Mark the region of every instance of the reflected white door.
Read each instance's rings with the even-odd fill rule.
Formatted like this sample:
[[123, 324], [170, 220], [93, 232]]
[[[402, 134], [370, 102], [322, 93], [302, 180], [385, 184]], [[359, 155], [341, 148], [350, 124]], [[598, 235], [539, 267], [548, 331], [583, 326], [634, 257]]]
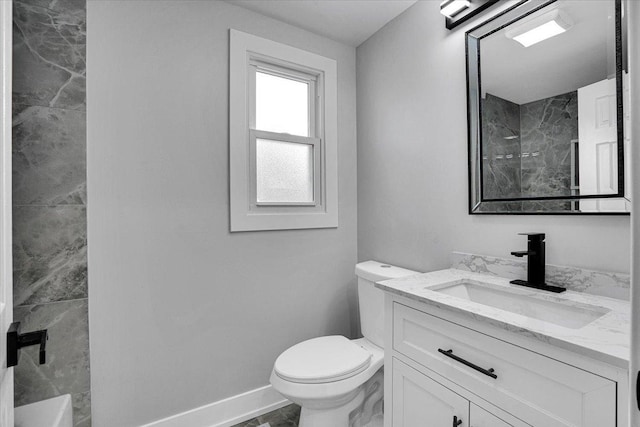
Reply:
[[[578, 89], [579, 131], [579, 187], [581, 195], [608, 194], [616, 194], [618, 190], [618, 162], [616, 88], [616, 78], [601, 81]], [[580, 211], [587, 212], [624, 211], [626, 207], [624, 200], [580, 200]]]
[[12, 239], [11, 212], [11, 92], [12, 20], [12, 1], [0, 1], [0, 81], [2, 96], [0, 107], [0, 270], [0, 394], [0, 426], [14, 426], [13, 411], [13, 368], [7, 368], [6, 339], [6, 333], [12, 321], [13, 312], [12, 289], [12, 258], [11, 243]]

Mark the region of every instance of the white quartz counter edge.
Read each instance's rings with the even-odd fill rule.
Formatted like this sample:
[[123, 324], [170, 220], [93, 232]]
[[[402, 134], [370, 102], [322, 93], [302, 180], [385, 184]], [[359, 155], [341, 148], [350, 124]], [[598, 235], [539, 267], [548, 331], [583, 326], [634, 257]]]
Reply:
[[[378, 282], [375, 286], [388, 292], [444, 309], [463, 314], [475, 320], [485, 321], [494, 326], [562, 348], [626, 369], [628, 368], [630, 349], [629, 335], [630, 323], [630, 304], [626, 301], [583, 293], [568, 291], [558, 294], [509, 284], [509, 279], [454, 269], [449, 269]], [[546, 300], [559, 301], [568, 305], [579, 306], [585, 304], [601, 307], [610, 310], [607, 314], [579, 329], [572, 329], [506, 311], [428, 289], [443, 284], [462, 279], [469, 279], [514, 289], [521, 293], [523, 291], [535, 298]]]

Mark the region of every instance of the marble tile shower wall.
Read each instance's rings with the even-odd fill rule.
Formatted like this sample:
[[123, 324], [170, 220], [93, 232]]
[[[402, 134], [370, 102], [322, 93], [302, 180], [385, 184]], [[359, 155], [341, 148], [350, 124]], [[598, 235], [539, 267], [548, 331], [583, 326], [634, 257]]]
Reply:
[[28, 348], [21, 351], [20, 362], [15, 369], [15, 402], [17, 406], [64, 394], [72, 394], [75, 426], [89, 427], [91, 423], [90, 398], [86, 221], [86, 110], [85, 105], [86, 53], [86, 0], [14, 0], [13, 33], [13, 166], [14, 276], [14, 319], [21, 322], [23, 331], [48, 328], [50, 337], [47, 347], [47, 364], [38, 366], [37, 348]]
[[520, 134], [520, 105], [493, 95], [487, 94], [482, 103], [482, 143], [483, 165], [483, 190], [485, 198], [512, 198], [521, 196], [521, 166], [520, 157], [521, 151], [519, 138]]
[[[539, 196], [562, 196], [571, 195], [571, 142], [578, 139], [578, 118], [577, 91], [567, 93], [520, 105], [490, 94], [486, 95], [482, 102], [483, 126], [482, 130], [483, 170], [483, 189], [485, 198], [534, 197]], [[497, 202], [489, 209], [500, 211], [543, 211], [548, 210], [559, 211], [571, 209], [571, 203], [563, 201], [547, 201], [543, 203], [532, 201], [528, 202]]]
[[577, 91], [568, 93], [520, 105], [520, 124], [522, 157], [521, 162], [522, 173], [521, 182], [523, 196], [566, 196], [571, 195], [571, 142], [578, 139], [578, 96]]

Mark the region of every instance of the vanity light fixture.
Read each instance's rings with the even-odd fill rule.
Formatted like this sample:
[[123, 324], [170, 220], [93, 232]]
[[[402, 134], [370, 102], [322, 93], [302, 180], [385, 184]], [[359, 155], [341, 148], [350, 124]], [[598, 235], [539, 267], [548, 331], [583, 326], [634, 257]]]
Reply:
[[499, 2], [499, 0], [445, 0], [440, 3], [440, 13], [444, 15], [446, 19], [446, 28], [450, 30], [477, 15], [484, 10], [493, 5]]
[[449, 18], [453, 17], [459, 13], [463, 10], [469, 8], [470, 4], [470, 0], [444, 0], [440, 5], [440, 13]]
[[528, 47], [547, 39], [565, 32], [573, 26], [573, 22], [569, 16], [558, 8], [549, 12], [524, 22], [513, 29], [506, 32], [505, 34], [507, 38], [515, 40], [523, 46]]

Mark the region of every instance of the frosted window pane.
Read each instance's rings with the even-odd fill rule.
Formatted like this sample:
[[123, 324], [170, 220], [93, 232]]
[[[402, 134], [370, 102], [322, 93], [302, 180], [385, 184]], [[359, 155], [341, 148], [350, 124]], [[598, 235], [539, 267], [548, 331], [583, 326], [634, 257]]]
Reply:
[[304, 136], [309, 136], [309, 115], [308, 84], [301, 82], [257, 71], [256, 76], [256, 129], [260, 130]]
[[313, 202], [313, 145], [258, 139], [256, 145], [257, 202], [261, 203], [272, 202]]

